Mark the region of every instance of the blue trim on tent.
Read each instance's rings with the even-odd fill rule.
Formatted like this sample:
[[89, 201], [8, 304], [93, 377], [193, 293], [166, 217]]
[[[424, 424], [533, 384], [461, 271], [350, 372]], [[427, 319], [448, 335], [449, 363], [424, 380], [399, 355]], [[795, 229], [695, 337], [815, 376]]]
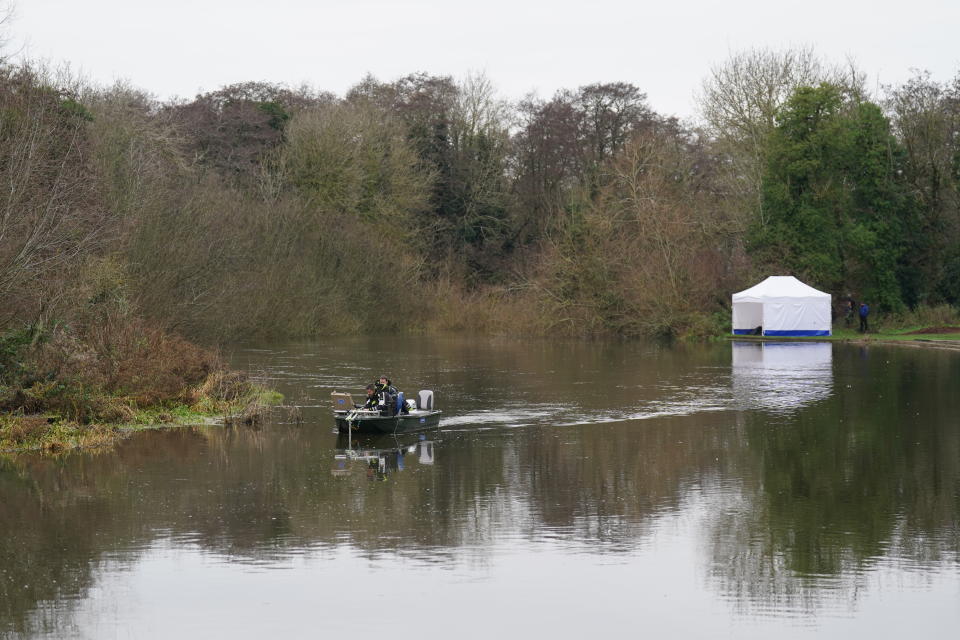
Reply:
[[753, 334], [755, 330], [753, 329], [734, 329], [733, 332], [734, 335], [749, 335]]
[[830, 330], [764, 330], [763, 335], [766, 336], [827, 336], [831, 335]]

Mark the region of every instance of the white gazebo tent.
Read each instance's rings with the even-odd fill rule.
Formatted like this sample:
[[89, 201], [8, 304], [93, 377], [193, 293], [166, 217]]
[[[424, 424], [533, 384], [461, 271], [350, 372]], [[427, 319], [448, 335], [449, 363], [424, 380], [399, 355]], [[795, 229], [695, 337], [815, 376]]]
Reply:
[[732, 296], [733, 333], [739, 335], [754, 334], [757, 327], [762, 327], [762, 336], [826, 336], [831, 334], [831, 296], [807, 285], [792, 276], [771, 276], [758, 284]]

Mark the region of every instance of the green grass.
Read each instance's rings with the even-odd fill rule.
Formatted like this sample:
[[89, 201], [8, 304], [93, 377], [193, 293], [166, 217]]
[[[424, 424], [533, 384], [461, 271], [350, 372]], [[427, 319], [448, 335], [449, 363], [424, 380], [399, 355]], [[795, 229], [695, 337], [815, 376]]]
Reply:
[[0, 414], [0, 452], [7, 453], [35, 450], [54, 453], [67, 449], [108, 446], [120, 438], [120, 432], [116, 427], [104, 425], [80, 425], [74, 422], [61, 420], [55, 416], [17, 416]]
[[730, 339], [793, 341], [922, 341], [960, 341], [960, 333], [940, 334], [911, 334], [909, 333], [926, 327], [911, 327], [891, 329], [882, 328], [863, 333], [853, 329], [835, 327], [831, 336], [789, 337], [732, 336], [726, 336]]
[[263, 404], [269, 406], [277, 406], [283, 403], [284, 398], [283, 394], [273, 390], [265, 389], [267, 388], [256, 387], [254, 392], [258, 401]]
[[120, 425], [126, 427], [133, 427], [141, 425], [176, 424], [199, 424], [204, 422], [209, 418], [219, 414], [215, 411], [203, 411], [196, 407], [179, 404], [173, 406], [165, 407], [161, 406], [142, 409], [136, 411], [132, 420], [128, 424]]
[[960, 340], [960, 332], [947, 334], [911, 334], [911, 332], [927, 328], [920, 326], [899, 328], [881, 328], [861, 334], [858, 330], [845, 328], [834, 328], [833, 333], [828, 339], [837, 340], [883, 340], [904, 341], [919, 340], [923, 341]]

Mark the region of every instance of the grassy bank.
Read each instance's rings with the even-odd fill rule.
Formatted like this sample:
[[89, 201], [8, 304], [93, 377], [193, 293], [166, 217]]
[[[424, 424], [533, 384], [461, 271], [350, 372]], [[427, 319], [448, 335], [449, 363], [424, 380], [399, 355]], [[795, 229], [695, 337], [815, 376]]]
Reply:
[[900, 329], [884, 329], [862, 333], [855, 330], [845, 329], [835, 332], [834, 339], [850, 341], [918, 341], [926, 342], [953, 341], [960, 341], [960, 327], [911, 327]]
[[758, 341], [822, 341], [843, 342], [865, 344], [896, 344], [937, 346], [943, 348], [960, 349], [960, 327], [938, 327], [911, 327], [895, 329], [883, 329], [862, 333], [856, 330], [844, 328], [840, 329], [834, 329], [831, 336], [789, 337], [740, 336], [726, 335], [726, 339], [735, 340]]
[[257, 422], [270, 406], [278, 404], [283, 398], [255, 384], [247, 374], [227, 370], [216, 353], [146, 321], [121, 302], [87, 304], [83, 314], [75, 314], [71, 324], [25, 325], [0, 335], [0, 451], [42, 450], [47, 451], [108, 445], [138, 429], [159, 425], [199, 424], [215, 420]]
[[0, 453], [12, 453], [28, 451], [40, 451], [52, 453], [79, 448], [108, 447], [140, 430], [206, 424], [255, 424], [263, 420], [266, 414], [283, 401], [283, 395], [252, 383], [243, 374], [216, 372], [191, 392], [193, 402], [167, 402], [141, 407], [132, 398], [120, 396], [101, 396], [95, 400], [103, 406], [110, 406], [115, 418], [111, 420], [103, 418], [84, 423], [55, 411], [35, 414], [11, 413], [0, 414]]
[[910, 343], [918, 345], [930, 344], [947, 348], [955, 347], [960, 348], [960, 309], [947, 304], [935, 306], [920, 305], [914, 309], [895, 314], [881, 314], [877, 318], [871, 314], [870, 323], [872, 330], [861, 333], [857, 328], [859, 320], [854, 318], [849, 327], [844, 320], [835, 321], [832, 330], [832, 336], [808, 337], [789, 337], [733, 336], [729, 334], [730, 325], [725, 326], [725, 331], [720, 335], [721, 339], [784, 341], [796, 340], [801, 341], [832, 341], [866, 343]]

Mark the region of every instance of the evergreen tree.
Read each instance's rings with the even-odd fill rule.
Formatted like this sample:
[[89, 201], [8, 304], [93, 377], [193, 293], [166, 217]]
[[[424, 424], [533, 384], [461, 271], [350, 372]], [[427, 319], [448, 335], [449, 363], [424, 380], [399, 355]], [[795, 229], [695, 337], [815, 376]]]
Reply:
[[762, 266], [785, 269], [820, 286], [841, 294], [850, 292], [890, 310], [903, 307], [899, 265], [913, 208], [899, 171], [902, 153], [891, 133], [889, 123], [877, 105], [851, 97], [835, 85], [822, 84], [818, 87], [800, 87], [780, 110], [771, 140], [762, 193], [765, 218], [757, 221], [752, 229], [750, 247]]

